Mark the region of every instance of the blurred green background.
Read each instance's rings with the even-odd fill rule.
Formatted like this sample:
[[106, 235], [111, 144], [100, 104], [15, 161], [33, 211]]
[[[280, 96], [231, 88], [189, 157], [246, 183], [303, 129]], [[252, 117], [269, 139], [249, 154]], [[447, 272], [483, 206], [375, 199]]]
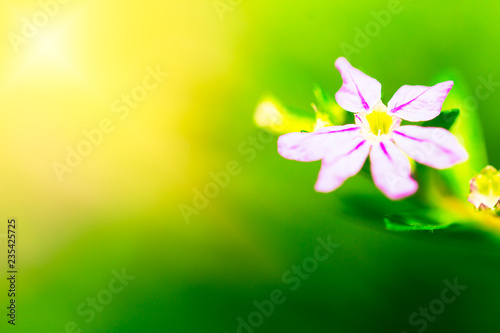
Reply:
[[[394, 1], [220, 1], [204, 0], [129, 2], [74, 1], [65, 6], [36, 39], [59, 27], [68, 36], [40, 49], [28, 44], [19, 56], [5, 37], [0, 56], [2, 83], [0, 87], [1, 220], [16, 216], [19, 224], [18, 332], [319, 332], [416, 332], [424, 326], [410, 324], [409, 316], [441, 296], [447, 279], [469, 287], [424, 329], [428, 332], [498, 332], [500, 260], [500, 240], [478, 232], [393, 233], [385, 230], [383, 215], [419, 208], [412, 201], [390, 202], [375, 187], [371, 179], [359, 175], [347, 181], [338, 191], [324, 195], [313, 190], [320, 164], [288, 161], [276, 154], [276, 139], [262, 144], [252, 116], [263, 96], [273, 95], [287, 105], [310, 111], [315, 83], [333, 96], [342, 83], [333, 63], [341, 55], [382, 83], [385, 103], [402, 84], [432, 85], [438, 76], [450, 70], [460, 73], [477, 107], [485, 135], [490, 164], [500, 168], [500, 138], [498, 134], [500, 95], [497, 84], [486, 98], [475, 94], [483, 79], [500, 82], [499, 2], [491, 1]], [[103, 117], [115, 119], [117, 129], [61, 183], [56, 178], [50, 163], [64, 160], [66, 145], [75, 146], [82, 138], [80, 130], [94, 128]], [[114, 100], [142, 82], [146, 67], [159, 65], [171, 74], [126, 121], [121, 122], [109, 108]], [[237, 161], [241, 171], [187, 222], [179, 208], [192, 204], [195, 192], [213, 181], [211, 174], [225, 170], [230, 161]], [[342, 244], [293, 291], [282, 275], [314, 254], [318, 237]], [[22, 16], [30, 16], [40, 7], [37, 1], [3, 1], [1, 36], [20, 28]], [[77, 309], [90, 298], [106, 297], [110, 281], [123, 269], [134, 278], [87, 322]], [[256, 309], [254, 302], [268, 300], [274, 289], [283, 290], [286, 300], [256, 328], [238, 330], [238, 316], [247, 319]], [[362, 46], [356, 42], [358, 33], [374, 22], [380, 29]], [[384, 27], [372, 15], [393, 7], [400, 9]], [[7, 282], [2, 278], [0, 304], [5, 313]], [[14, 331], [2, 314], [1, 332]], [[359, 50], [347, 55], [340, 46], [348, 44]], [[4, 272], [5, 245], [3, 241], [1, 267]], [[253, 137], [258, 139], [256, 148], [251, 148]], [[61, 59], [70, 66], [61, 70]], [[66, 21], [76, 29], [64, 29]]]

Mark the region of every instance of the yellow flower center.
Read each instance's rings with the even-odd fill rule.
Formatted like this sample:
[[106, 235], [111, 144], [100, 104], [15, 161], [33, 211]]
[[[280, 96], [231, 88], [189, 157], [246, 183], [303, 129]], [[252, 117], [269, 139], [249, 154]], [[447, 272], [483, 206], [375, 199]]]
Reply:
[[393, 122], [393, 118], [383, 111], [374, 110], [370, 113], [366, 115], [366, 119], [368, 122], [372, 133], [377, 136], [388, 134]]
[[362, 135], [371, 143], [375, 143], [391, 139], [393, 131], [398, 127], [401, 121], [398, 117], [390, 115], [387, 107], [380, 100], [369, 113], [361, 112], [355, 115], [355, 120], [357, 125], [360, 126]]

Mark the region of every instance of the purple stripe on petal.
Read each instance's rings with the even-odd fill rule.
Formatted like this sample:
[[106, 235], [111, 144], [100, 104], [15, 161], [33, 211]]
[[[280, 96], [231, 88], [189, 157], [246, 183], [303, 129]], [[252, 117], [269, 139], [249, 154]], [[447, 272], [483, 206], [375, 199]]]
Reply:
[[403, 119], [410, 121], [426, 121], [435, 118], [441, 111], [442, 104], [453, 86], [453, 81], [447, 81], [435, 85], [431, 87], [423, 86], [414, 86], [406, 85], [401, 87], [395, 94], [389, 102], [388, 105], [390, 112]]
[[390, 199], [395, 200], [403, 198], [413, 194], [418, 189], [418, 184], [411, 178], [410, 171], [410, 164], [409, 160], [392, 141], [386, 141], [372, 147], [370, 154], [371, 168], [372, 175], [375, 185]]
[[394, 134], [397, 134], [410, 139], [420, 142], [425, 141], [414, 137], [412, 137], [410, 136], [398, 131], [393, 131]]
[[321, 133], [317, 133], [320, 134], [325, 134], [338, 133], [351, 131], [360, 130], [360, 128], [356, 126], [357, 127], [354, 127], [346, 129], [332, 131]]
[[[360, 129], [358, 126], [354, 125], [346, 125], [344, 126], [334, 126], [323, 128], [320, 131], [311, 133], [305, 133], [303, 134], [308, 134], [310, 135], [306, 137], [305, 136], [303, 141], [292, 147], [290, 148], [297, 148], [299, 144], [300, 145], [304, 143], [306, 141], [316, 138], [320, 135], [323, 135], [328, 134], [326, 135], [335, 134], [349, 132], [355, 131]], [[327, 129], [331, 129], [332, 128], [341, 128], [343, 129], [335, 130], [330, 130], [326, 131]]]
[[391, 113], [395, 113], [403, 108], [407, 106], [418, 99], [419, 98], [425, 93], [429, 91], [432, 88], [430, 87], [429, 87], [415, 97], [409, 101], [403, 104], [398, 106], [391, 110], [390, 111]]
[[389, 160], [391, 160], [391, 156], [389, 155], [385, 146], [383, 142], [380, 142], [380, 145], [384, 154], [386, 155]]
[[339, 156], [338, 156], [334, 159], [329, 159], [326, 161], [324, 162], [327, 164], [331, 164], [336, 162], [340, 159], [346, 157], [347, 157], [357, 151], [367, 143], [367, 141], [363, 139], [362, 140], [361, 142], [360, 142], [353, 148], [349, 151]]
[[361, 142], [349, 153], [353, 153], [352, 152], [357, 150], [367, 142], [366, 140], [365, 140]]
[[369, 111], [370, 109], [370, 107], [363, 96], [357, 84], [355, 82], [353, 77], [352, 79], [352, 75], [350, 72], [351, 80], [353, 81], [356, 88], [358, 94], [361, 100], [363, 106], [366, 111]]
[[316, 132], [310, 133], [291, 133], [283, 135], [278, 139], [278, 150], [279, 154], [288, 159], [296, 160], [306, 162], [319, 160], [331, 155], [335, 155], [342, 150], [346, 142], [350, 142], [356, 134], [356, 130], [360, 130], [358, 126], [352, 124], [350, 125], [326, 127]]
[[343, 84], [341, 88], [335, 95], [337, 103], [345, 110], [353, 112], [364, 112], [368, 111], [376, 105], [380, 101], [381, 95], [381, 84], [376, 80], [370, 77], [352, 66], [345, 58], [341, 57], [336, 60], [335, 65], [340, 72], [343, 80]]
[[434, 168], [441, 169], [448, 168], [460, 163], [465, 162], [468, 158], [468, 153], [460, 144], [453, 134], [446, 129], [434, 127], [424, 127], [412, 125], [407, 125], [399, 128], [394, 134], [393, 138], [397, 145], [409, 156], [416, 161]]
[[315, 188], [319, 192], [330, 192], [341, 186], [347, 178], [352, 177], [360, 171], [365, 162], [370, 150], [370, 146], [363, 138], [356, 136], [349, 142], [344, 142], [342, 148], [336, 156], [327, 156], [323, 161], [321, 169]]
[[[435, 145], [444, 152], [449, 154], [453, 154], [453, 151], [429, 139], [422, 139], [408, 135], [399, 131], [395, 131], [392, 133], [394, 133], [401, 136], [421, 143], [425, 143], [426, 142]], [[421, 126], [416, 126], [419, 127]], [[424, 128], [426, 127], [421, 127]]]

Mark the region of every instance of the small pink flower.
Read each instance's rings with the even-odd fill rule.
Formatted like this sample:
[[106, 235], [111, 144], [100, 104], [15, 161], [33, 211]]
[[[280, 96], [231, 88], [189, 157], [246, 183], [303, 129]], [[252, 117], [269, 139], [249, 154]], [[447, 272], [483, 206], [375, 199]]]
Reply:
[[389, 198], [395, 200], [410, 196], [416, 192], [418, 185], [412, 177], [409, 157], [422, 164], [438, 169], [445, 169], [466, 161], [469, 155], [451, 133], [444, 128], [424, 127], [411, 125], [401, 126], [401, 119], [414, 122], [431, 120], [440, 114], [442, 105], [453, 85], [452, 81], [443, 82], [431, 87], [406, 85], [400, 88], [389, 102], [387, 107], [381, 102], [381, 84], [354, 67], [344, 58], [338, 58], [335, 64], [343, 79], [343, 85], [335, 96], [338, 104], [346, 110], [355, 113], [355, 124], [322, 128], [312, 133], [290, 133], [281, 136], [278, 141], [278, 151], [284, 158], [305, 162], [322, 160], [322, 165], [315, 188], [319, 192], [331, 192], [341, 186], [345, 180], [359, 172], [368, 156], [370, 156], [371, 170], [375, 185]]

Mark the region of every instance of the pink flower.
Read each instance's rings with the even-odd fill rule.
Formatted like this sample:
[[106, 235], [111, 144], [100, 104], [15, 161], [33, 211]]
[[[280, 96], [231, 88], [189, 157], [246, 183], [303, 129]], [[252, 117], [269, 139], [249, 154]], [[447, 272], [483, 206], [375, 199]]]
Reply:
[[413, 122], [431, 120], [440, 114], [442, 105], [453, 85], [452, 81], [442, 82], [431, 87], [406, 85], [401, 87], [389, 102], [387, 107], [381, 102], [381, 84], [354, 67], [344, 58], [338, 58], [335, 64], [343, 79], [343, 85], [335, 96], [338, 104], [346, 110], [355, 113], [355, 124], [326, 127], [311, 133], [290, 133], [281, 136], [278, 141], [278, 153], [288, 159], [306, 162], [322, 160], [322, 165], [315, 188], [319, 192], [331, 192], [341, 186], [346, 179], [358, 173], [369, 155], [371, 164], [371, 172], [375, 185], [389, 198], [395, 200], [410, 196], [416, 192], [418, 185], [412, 177], [409, 157], [422, 164], [438, 169], [445, 169], [466, 161], [469, 155], [451, 133], [444, 128], [425, 127], [410, 125], [400, 126], [402, 119]]

